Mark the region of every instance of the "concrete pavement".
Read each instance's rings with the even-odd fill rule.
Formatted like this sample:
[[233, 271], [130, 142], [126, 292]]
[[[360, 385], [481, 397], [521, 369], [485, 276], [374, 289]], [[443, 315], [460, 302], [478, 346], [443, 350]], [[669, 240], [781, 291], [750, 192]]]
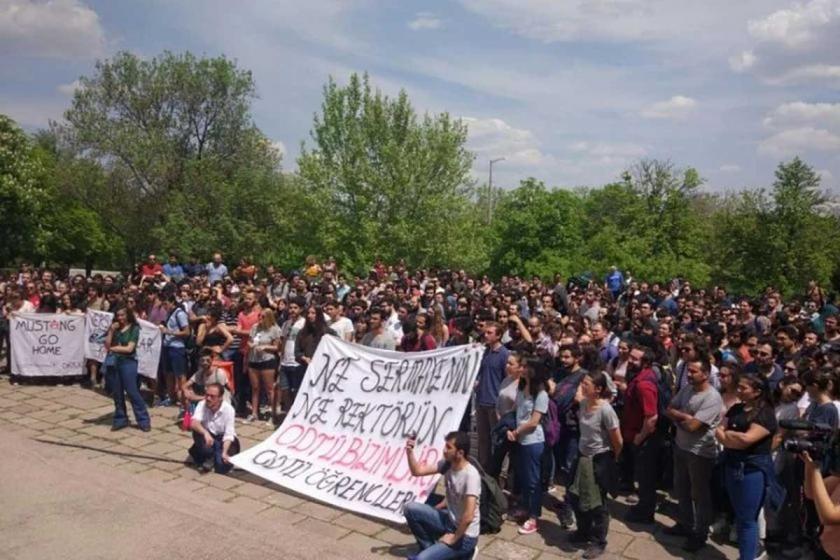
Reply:
[[[53, 558], [217, 558], [316, 557], [326, 560], [335, 558], [404, 557], [414, 550], [412, 538], [404, 528], [313, 502], [239, 470], [230, 475], [202, 474], [183, 465], [190, 439], [176, 426], [174, 408], [151, 409], [153, 430], [147, 434], [133, 428], [110, 432], [111, 399], [78, 386], [13, 385], [4, 377], [0, 381], [0, 444], [5, 452], [0, 465], [0, 540], [0, 558], [30, 559]], [[677, 545], [681, 542], [662, 533], [674, 521], [658, 514], [656, 527], [630, 527], [615, 518], [611, 522], [607, 559], [653, 560], [670, 558], [737, 559], [736, 548], [714, 544], [696, 555], [685, 554]], [[526, 560], [580, 557], [581, 551], [568, 548], [567, 537], [550, 511], [545, 511], [538, 535], [520, 536], [510, 521], [495, 535], [481, 536], [480, 558]], [[236, 426], [245, 449], [266, 437], [272, 430], [262, 424]], [[627, 506], [619, 501], [612, 510], [619, 515]]]

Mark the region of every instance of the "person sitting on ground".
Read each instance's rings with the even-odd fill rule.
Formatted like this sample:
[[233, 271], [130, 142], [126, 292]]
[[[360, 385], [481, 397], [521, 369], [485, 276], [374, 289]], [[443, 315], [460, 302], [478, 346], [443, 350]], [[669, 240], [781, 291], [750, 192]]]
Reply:
[[214, 351], [211, 347], [206, 347], [201, 350], [199, 361], [199, 368], [186, 383], [184, 387], [185, 398], [191, 403], [198, 403], [204, 400], [206, 392], [206, 388], [209, 384], [216, 383], [222, 385], [225, 389], [223, 397], [226, 402], [230, 403], [231, 399], [227, 377], [224, 371], [220, 368], [213, 366]]
[[227, 474], [233, 467], [230, 457], [239, 452], [240, 445], [236, 436], [234, 424], [235, 412], [231, 404], [223, 400], [224, 388], [220, 383], [210, 383], [205, 386], [205, 399], [199, 403], [192, 417], [191, 426], [193, 433], [193, 445], [189, 450], [189, 455], [201, 471], [208, 472], [212, 468], [217, 474]]
[[470, 438], [466, 432], [453, 431], [446, 435], [443, 453], [444, 459], [435, 465], [419, 464], [414, 453], [415, 439], [409, 438], [406, 442], [406, 453], [411, 474], [416, 477], [444, 474], [446, 493], [445, 499], [435, 506], [416, 502], [408, 503], [403, 512], [407, 523], [420, 548], [419, 554], [408, 557], [415, 560], [444, 560], [454, 558], [468, 558], [475, 553], [480, 530], [480, 511], [481, 479], [478, 470], [469, 462]]

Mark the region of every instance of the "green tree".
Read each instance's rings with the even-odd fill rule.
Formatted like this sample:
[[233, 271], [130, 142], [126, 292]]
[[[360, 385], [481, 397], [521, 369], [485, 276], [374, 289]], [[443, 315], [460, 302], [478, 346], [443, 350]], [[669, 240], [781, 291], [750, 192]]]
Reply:
[[351, 267], [368, 267], [377, 255], [389, 260], [404, 258], [412, 266], [426, 266], [435, 264], [476, 268], [484, 259], [481, 238], [473, 234], [476, 223], [470, 200], [473, 190], [469, 175], [473, 157], [466, 148], [467, 130], [465, 125], [446, 114], [417, 116], [404, 90], [394, 99], [372, 89], [367, 76], [353, 74], [347, 86], [341, 87], [331, 79], [325, 87], [321, 114], [315, 116], [312, 133], [313, 147], [303, 146], [298, 161], [299, 174], [314, 203], [307, 226], [319, 240], [322, 254], [332, 254]]
[[46, 177], [42, 159], [30, 140], [11, 118], [0, 113], [0, 240], [0, 263], [7, 263], [17, 257], [31, 255], [35, 249], [42, 226], [42, 217], [46, 193], [45, 184]]
[[[98, 62], [92, 76], [81, 78], [70, 108], [65, 114], [66, 124], [54, 126], [64, 146], [75, 155], [103, 168], [105, 179], [79, 195], [79, 200], [88, 202], [121, 237], [132, 260], [145, 251], [158, 249], [172, 238], [156, 238], [155, 233], [174, 233], [166, 225], [172, 205], [184, 200], [187, 194], [203, 194], [216, 188], [214, 183], [195, 184], [203, 180], [230, 181], [245, 168], [277, 168], [280, 159], [268, 141], [251, 121], [250, 105], [255, 96], [255, 86], [250, 72], [240, 69], [226, 57], [198, 58], [189, 53], [177, 55], [169, 52], [145, 61], [132, 53], [120, 52], [111, 59]], [[186, 228], [211, 229], [215, 223], [185, 221], [180, 224]], [[221, 236], [216, 232], [206, 237], [208, 242]]]
[[491, 272], [495, 275], [509, 274], [536, 275], [547, 278], [558, 272], [568, 275], [577, 272], [583, 264], [580, 257], [581, 238], [581, 201], [577, 193], [560, 189], [548, 190], [542, 182], [529, 178], [521, 182], [519, 187], [504, 194], [496, 208], [492, 230], [493, 234], [493, 247], [490, 254]]

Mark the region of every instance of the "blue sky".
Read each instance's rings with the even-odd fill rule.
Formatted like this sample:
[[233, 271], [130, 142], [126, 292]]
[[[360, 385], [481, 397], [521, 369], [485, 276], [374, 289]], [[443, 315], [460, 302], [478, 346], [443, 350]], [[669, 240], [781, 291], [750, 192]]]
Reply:
[[507, 158], [494, 167], [494, 183], [509, 188], [531, 175], [553, 186], [599, 185], [615, 179], [630, 163], [644, 156], [671, 160], [679, 166], [696, 166], [712, 191], [769, 186], [777, 162], [799, 155], [823, 174], [823, 186], [838, 194], [840, 177], [840, 0], [704, 0], [472, 0], [419, 2], [375, 0], [245, 1], [204, 0], [112, 1], [74, 0], [0, 0], [0, 109], [31, 131], [60, 116], [69, 104], [76, 78], [92, 71], [95, 60], [124, 49], [148, 58], [166, 49], [210, 55], [226, 54], [254, 73], [259, 95], [253, 109], [257, 125], [284, 150], [284, 168], [293, 169], [301, 141], [308, 141], [313, 116], [321, 104], [321, 88], [331, 74], [342, 84], [351, 72], [369, 72], [375, 86], [392, 95], [405, 88], [418, 111], [445, 112], [464, 119], [470, 128], [469, 146], [477, 153], [474, 175], [484, 182], [489, 158]]

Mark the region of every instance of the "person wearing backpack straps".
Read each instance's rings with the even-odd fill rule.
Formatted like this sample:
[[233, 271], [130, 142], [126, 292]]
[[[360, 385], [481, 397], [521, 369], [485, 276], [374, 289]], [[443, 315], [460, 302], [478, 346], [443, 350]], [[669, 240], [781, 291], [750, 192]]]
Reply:
[[415, 477], [443, 474], [446, 492], [445, 499], [435, 507], [425, 503], [413, 502], [406, 505], [403, 512], [408, 526], [416, 540], [420, 549], [419, 553], [408, 557], [414, 560], [443, 560], [475, 557], [480, 529], [481, 474], [469, 461], [470, 437], [468, 433], [455, 431], [446, 434], [443, 459], [434, 465], [419, 463], [414, 452], [416, 442], [414, 437], [407, 438], [405, 447], [410, 472]]
[[179, 419], [184, 415], [188, 405], [183, 388], [187, 379], [188, 371], [186, 341], [191, 332], [187, 313], [179, 306], [175, 293], [165, 296], [163, 303], [163, 307], [167, 314], [165, 322], [159, 327], [163, 336], [163, 362], [167, 388], [170, 401], [175, 402], [176, 398], [180, 404]]
[[633, 454], [634, 478], [638, 485], [639, 502], [631, 508], [625, 519], [630, 522], [653, 524], [656, 505], [656, 491], [658, 467], [662, 437], [657, 428], [659, 404], [659, 392], [656, 374], [653, 369], [654, 352], [648, 347], [636, 345], [631, 350], [627, 370], [628, 383], [626, 388], [622, 424], [622, 438]]
[[524, 375], [519, 379], [516, 400], [516, 427], [506, 433], [508, 441], [517, 443], [516, 460], [516, 473], [523, 509], [513, 515], [526, 518], [518, 530], [520, 535], [534, 534], [538, 530], [537, 521], [541, 513], [542, 492], [541, 481], [541, 469], [545, 440], [541, 419], [548, 411], [549, 402], [547, 376], [543, 368], [539, 368], [529, 361], [526, 365]]

